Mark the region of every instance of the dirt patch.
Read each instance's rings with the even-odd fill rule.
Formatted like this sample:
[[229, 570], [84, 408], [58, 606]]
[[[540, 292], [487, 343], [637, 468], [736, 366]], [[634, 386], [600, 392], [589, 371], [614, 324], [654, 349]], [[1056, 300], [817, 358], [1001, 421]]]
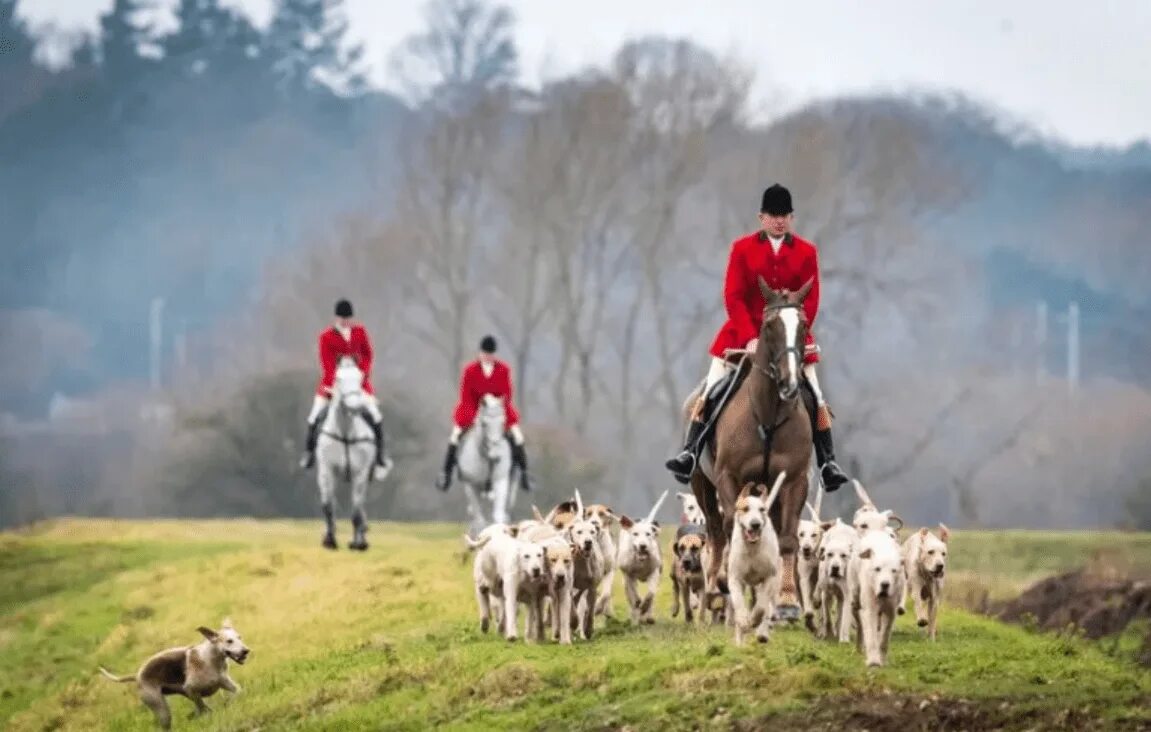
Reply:
[[[1097, 639], [1123, 632], [1131, 622], [1140, 619], [1151, 619], [1151, 580], [1117, 576], [1113, 573], [1101, 573], [1088, 567], [1042, 580], [1013, 600], [989, 607], [991, 615], [1003, 621], [1033, 625], [1043, 630], [1064, 631], [1070, 628], [1079, 629], [1087, 638]], [[1151, 663], [1151, 635], [1149, 635], [1142, 654], [1144, 662]]]
[[805, 710], [769, 715], [757, 719], [736, 721], [731, 728], [744, 732], [756, 730], [785, 729], [790, 732], [829, 731], [910, 732], [948, 730], [1060, 730], [1124, 732], [1151, 729], [1151, 718], [1123, 720], [1105, 718], [1101, 709], [1085, 708], [1039, 709], [1019, 705], [1017, 700], [979, 700], [873, 692], [868, 694], [830, 697]]

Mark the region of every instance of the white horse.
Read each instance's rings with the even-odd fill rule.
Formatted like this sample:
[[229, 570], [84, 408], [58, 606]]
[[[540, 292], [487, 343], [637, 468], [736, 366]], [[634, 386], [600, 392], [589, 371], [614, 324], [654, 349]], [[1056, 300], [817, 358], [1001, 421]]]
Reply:
[[316, 444], [317, 478], [326, 526], [323, 546], [329, 549], [337, 549], [333, 513], [333, 502], [336, 485], [341, 481], [350, 485], [353, 509], [352, 520], [354, 535], [348, 548], [362, 551], [368, 548], [366, 538], [367, 524], [364, 504], [368, 484], [373, 477], [381, 481], [391, 469], [391, 461], [381, 468], [375, 465], [376, 451], [372, 429], [362, 415], [366, 399], [373, 398], [363, 390], [364, 375], [352, 359], [346, 357], [341, 359], [336, 372], [329, 405]]
[[[468, 512], [472, 533], [476, 534], [492, 523], [507, 523], [515, 502], [515, 491], [510, 490], [513, 469], [510, 446], [505, 436], [506, 414], [503, 399], [486, 393], [481, 400], [477, 419], [461, 440], [457, 469], [468, 503]], [[481, 492], [492, 504], [492, 520], [488, 521], [480, 501]]]

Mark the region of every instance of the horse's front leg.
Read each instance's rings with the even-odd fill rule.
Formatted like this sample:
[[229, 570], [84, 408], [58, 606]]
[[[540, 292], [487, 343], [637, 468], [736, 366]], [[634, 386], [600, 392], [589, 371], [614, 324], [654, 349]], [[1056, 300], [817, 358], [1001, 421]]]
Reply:
[[724, 559], [724, 550], [726, 542], [726, 536], [724, 532], [723, 516], [720, 512], [717, 496], [717, 489], [698, 469], [692, 476], [691, 483], [694, 495], [705, 516], [710, 559], [705, 570], [705, 584], [703, 602], [704, 608], [716, 610], [716, 601], [722, 602], [722, 595], [719, 588], [719, 579]]
[[467, 502], [467, 508], [470, 521], [470, 526], [473, 534], [477, 534], [489, 525], [484, 518], [482, 507], [478, 497], [473, 486], [469, 480], [465, 479], [461, 481]]
[[493, 491], [493, 522], [506, 524], [509, 520], [508, 501], [511, 469], [510, 464], [510, 458], [503, 458], [493, 465], [492, 487]]
[[368, 549], [368, 543], [366, 539], [367, 526], [365, 506], [367, 490], [374, 461], [374, 454], [368, 458], [368, 469], [356, 474], [352, 486], [352, 495], [353, 509], [352, 522], [354, 534], [353, 539], [349, 544], [349, 548], [362, 551]]
[[800, 617], [800, 604], [797, 589], [796, 574], [799, 542], [798, 537], [798, 527], [803, 507], [807, 497], [807, 484], [806, 471], [797, 471], [795, 475], [787, 477], [776, 500], [776, 505], [772, 507], [772, 519], [777, 531], [782, 569], [782, 574], [777, 602], [777, 610], [780, 620], [795, 621]]
[[334, 506], [335, 478], [329, 466], [320, 460], [317, 470], [317, 478], [323, 515], [325, 520], [326, 529], [322, 542], [322, 546], [328, 549], [335, 550], [337, 547], [335, 535]]

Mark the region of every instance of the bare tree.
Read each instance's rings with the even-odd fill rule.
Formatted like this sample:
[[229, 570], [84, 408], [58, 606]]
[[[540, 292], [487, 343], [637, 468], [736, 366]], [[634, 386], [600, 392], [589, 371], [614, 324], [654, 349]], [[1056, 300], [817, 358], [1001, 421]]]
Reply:
[[650, 38], [625, 45], [615, 58], [615, 75], [634, 105], [633, 142], [638, 152], [631, 191], [637, 202], [630, 228], [630, 245], [640, 256], [643, 290], [650, 303], [649, 317], [655, 334], [656, 364], [662, 404], [672, 426], [680, 421], [679, 409], [685, 393], [680, 380], [685, 352], [708, 311], [697, 303], [685, 303], [679, 283], [685, 279], [684, 255], [693, 245], [678, 216], [686, 197], [702, 183], [708, 171], [710, 139], [736, 123], [746, 102], [751, 75], [732, 63], [724, 63], [704, 49], [684, 41]]
[[390, 64], [392, 72], [404, 87], [409, 99], [422, 106], [429, 103], [442, 109], [455, 109], [515, 83], [518, 73], [518, 51], [514, 42], [515, 16], [507, 6], [482, 0], [432, 0], [425, 7], [426, 30], [408, 37], [392, 55]]

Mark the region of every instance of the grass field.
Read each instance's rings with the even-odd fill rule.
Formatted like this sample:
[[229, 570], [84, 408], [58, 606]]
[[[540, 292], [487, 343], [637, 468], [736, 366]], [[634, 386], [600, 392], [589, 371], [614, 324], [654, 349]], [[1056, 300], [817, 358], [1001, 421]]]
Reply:
[[[98, 663], [125, 674], [158, 649], [197, 642], [196, 627], [230, 615], [254, 653], [233, 675], [246, 691], [231, 703], [212, 697], [213, 715], [189, 722], [190, 702], [172, 698], [175, 730], [594, 729], [984, 729], [1151, 729], [1151, 673], [1089, 641], [1032, 633], [954, 608], [987, 590], [993, 598], [1008, 596], [1035, 579], [1093, 560], [1151, 568], [1151, 534], [954, 533], [949, 597], [935, 645], [924, 641], [908, 616], [898, 622], [887, 669], [867, 670], [853, 648], [815, 641], [801, 628], [779, 630], [770, 645], [736, 649], [724, 628], [690, 628], [668, 617], [670, 582], [662, 585], [655, 626], [638, 629], [613, 622], [592, 641], [571, 647], [515, 645], [478, 631], [468, 565], [460, 561], [459, 526], [374, 524], [367, 554], [327, 553], [319, 547], [319, 522], [217, 522], [60, 520], [0, 536], [0, 727], [13, 730], [150, 730], [151, 718], [128, 685], [111, 684], [94, 673]], [[617, 591], [617, 614], [623, 617], [622, 591]]]

